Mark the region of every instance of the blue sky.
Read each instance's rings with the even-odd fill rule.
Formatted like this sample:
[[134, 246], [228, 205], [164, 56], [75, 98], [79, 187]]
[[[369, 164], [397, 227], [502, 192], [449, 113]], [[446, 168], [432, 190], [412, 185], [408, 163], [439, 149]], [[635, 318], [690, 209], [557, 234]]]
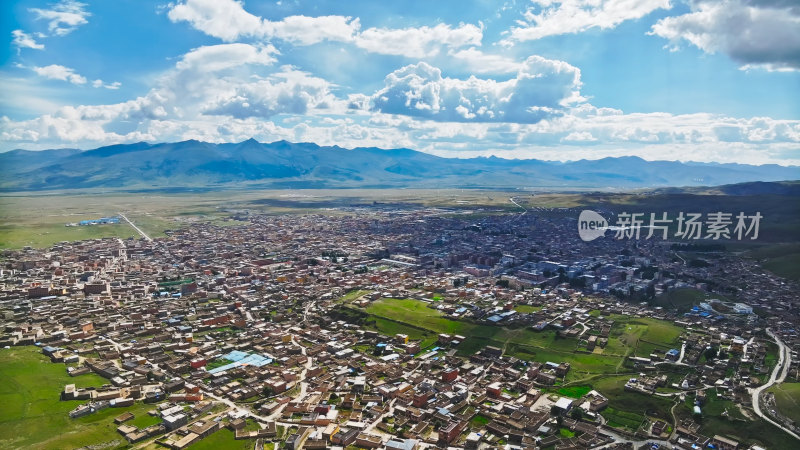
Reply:
[[236, 142], [253, 137], [264, 143], [282, 139], [345, 146], [408, 147], [444, 156], [461, 157], [487, 156], [565, 160], [627, 155], [656, 159], [754, 163], [800, 164], [800, 7], [788, 0], [589, 0], [341, 2], [198, 0], [85, 2], [65, 0], [4, 2], [1, 21], [6, 44], [0, 51], [0, 149], [92, 148], [115, 143], [193, 140]]

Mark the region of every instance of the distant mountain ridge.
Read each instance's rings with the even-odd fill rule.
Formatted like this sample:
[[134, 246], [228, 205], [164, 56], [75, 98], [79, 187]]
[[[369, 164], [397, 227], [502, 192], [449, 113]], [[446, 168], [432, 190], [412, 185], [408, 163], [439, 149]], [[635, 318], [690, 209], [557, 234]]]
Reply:
[[507, 188], [530, 187], [573, 188], [641, 188], [679, 186], [708, 186], [760, 181], [800, 180], [800, 166], [726, 164], [665, 161], [648, 161], [632, 156], [561, 162], [531, 159], [515, 160], [493, 157], [480, 157], [468, 159], [444, 158], [405, 148], [386, 150], [372, 147], [348, 149], [340, 147], [282, 141], [263, 143], [250, 139], [239, 143], [214, 144], [192, 140], [173, 143], [150, 144], [145, 142], [113, 145], [85, 151], [66, 149], [38, 151], [16, 150], [0, 154], [0, 191], [103, 188], [132, 189], [242, 187], [279, 189], [284, 188]]

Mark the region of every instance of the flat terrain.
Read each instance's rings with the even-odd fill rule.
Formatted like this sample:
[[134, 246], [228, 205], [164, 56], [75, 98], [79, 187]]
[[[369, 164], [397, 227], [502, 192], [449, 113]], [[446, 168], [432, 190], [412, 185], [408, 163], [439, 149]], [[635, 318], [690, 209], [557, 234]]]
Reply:
[[761, 263], [762, 267], [778, 275], [789, 279], [800, 280], [800, 243], [792, 244], [769, 245], [758, 247], [744, 253], [745, 256], [755, 259]]
[[800, 423], [800, 383], [781, 383], [769, 389], [769, 392], [774, 393], [778, 409], [780, 413], [793, 420], [797, 423]]
[[447, 318], [439, 310], [431, 308], [427, 302], [411, 299], [381, 299], [370, 304], [364, 311], [371, 316], [366, 324], [387, 335], [402, 333], [407, 334], [413, 339], [421, 339], [423, 349], [434, 345], [439, 333], [458, 334], [467, 338], [457, 347], [460, 354], [471, 354], [487, 345], [493, 345], [503, 349], [507, 355], [540, 362], [557, 361], [569, 362], [572, 366], [567, 382], [600, 374], [613, 374], [625, 370], [621, 368], [624, 356], [634, 353], [645, 357], [657, 349], [664, 351], [673, 348], [682, 330], [670, 323], [654, 319], [623, 316], [613, 317], [615, 324], [609, 337], [609, 344], [603, 353], [589, 353], [577, 351], [578, 339], [559, 337], [554, 330], [536, 331], [525, 327], [511, 328], [480, 324]]
[[[744, 196], [672, 193], [565, 192], [556, 192], [547, 189], [531, 188], [518, 190], [444, 189], [380, 189], [194, 190], [130, 191], [78, 190], [28, 193], [3, 193], [0, 197], [0, 248], [46, 247], [58, 242], [106, 237], [139, 237], [128, 224], [64, 228], [65, 223], [113, 215], [122, 212], [153, 238], [163, 236], [165, 230], [174, 229], [196, 221], [230, 224], [222, 219], [231, 215], [251, 212], [280, 214], [290, 213], [345, 214], [354, 208], [442, 208], [441, 214], [478, 217], [489, 214], [520, 212], [522, 208], [542, 217], [559, 216], [576, 217], [580, 209], [588, 208], [608, 212], [669, 212], [672, 218], [680, 211], [715, 212], [724, 198], [725, 210], [732, 213], [760, 211], [763, 216], [758, 241], [730, 244], [778, 244], [763, 261], [764, 267], [780, 275], [797, 279], [800, 275], [800, 251], [796, 243], [790, 250], [786, 243], [800, 241], [800, 207], [791, 204], [794, 197], [775, 195], [748, 195]], [[510, 201], [512, 197], [521, 208]]]
[[113, 418], [128, 410], [138, 418], [146, 415], [147, 410], [153, 409], [153, 405], [138, 404], [127, 408], [109, 408], [96, 413], [76, 419], [69, 418], [68, 413], [83, 401], [58, 401], [65, 384], [74, 384], [78, 387], [99, 387], [109, 382], [93, 373], [72, 378], [67, 375], [64, 364], [55, 364], [42, 354], [38, 347], [15, 347], [10, 349], [0, 349], [0, 401], [0, 448], [53, 449], [75, 448], [89, 445], [106, 444], [105, 448], [127, 447], [127, 441], [117, 433]]

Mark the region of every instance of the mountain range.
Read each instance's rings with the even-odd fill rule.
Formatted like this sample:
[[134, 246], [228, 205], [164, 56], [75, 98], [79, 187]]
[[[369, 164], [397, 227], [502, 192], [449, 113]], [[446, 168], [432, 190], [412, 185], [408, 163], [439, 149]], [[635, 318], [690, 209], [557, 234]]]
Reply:
[[91, 150], [62, 149], [37, 151], [15, 150], [0, 154], [0, 191], [52, 190], [97, 188], [110, 189], [225, 188], [443, 188], [510, 188], [527, 187], [562, 188], [644, 188], [672, 186], [706, 186], [758, 181], [800, 180], [800, 166], [728, 164], [646, 160], [632, 156], [563, 162], [528, 159], [505, 159], [492, 156], [465, 159], [441, 157], [409, 149], [346, 148], [282, 141], [264, 144], [251, 139], [238, 143], [215, 144], [191, 140], [181, 142], [150, 144], [145, 142], [107, 146]]

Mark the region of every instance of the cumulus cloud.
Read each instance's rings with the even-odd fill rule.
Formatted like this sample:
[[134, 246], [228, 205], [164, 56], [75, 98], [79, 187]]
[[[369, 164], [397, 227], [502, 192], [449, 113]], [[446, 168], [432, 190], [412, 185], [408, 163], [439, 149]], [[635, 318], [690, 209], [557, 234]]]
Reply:
[[[118, 104], [69, 106], [27, 121], [12, 121], [6, 118], [0, 125], [0, 140], [10, 142], [28, 142], [38, 145], [88, 143], [104, 144], [144, 140], [169, 140], [193, 138], [215, 141], [242, 136], [246, 129], [252, 129], [251, 122], [259, 120], [265, 124], [258, 129], [278, 129], [262, 119], [279, 114], [312, 114], [318, 109], [331, 112], [334, 107], [344, 111], [344, 102], [331, 95], [329, 82], [287, 66], [275, 70], [272, 66], [276, 50], [271, 46], [233, 43], [199, 47], [182, 56], [171, 70], [160, 77], [153, 88], [143, 96]], [[82, 84], [90, 83], [70, 68], [53, 65], [33, 69], [42, 76]], [[120, 87], [118, 83], [107, 83], [99, 79], [91, 82], [91, 86], [113, 89]], [[229, 123], [251, 124], [238, 129]], [[293, 133], [288, 131], [281, 138], [292, 139]], [[220, 122], [220, 116], [225, 116], [227, 120]]]
[[509, 36], [501, 42], [506, 45], [513, 45], [514, 42], [534, 40], [549, 36], [582, 32], [593, 28], [608, 29], [613, 28], [625, 21], [638, 19], [658, 9], [670, 9], [670, 0], [532, 0], [533, 5], [523, 15], [523, 20], [518, 21], [518, 26], [511, 28]]
[[189, 0], [175, 5], [168, 12], [169, 19], [174, 22], [187, 21], [195, 28], [207, 34], [229, 42], [245, 37], [256, 38], [270, 38], [275, 37], [305, 45], [317, 43], [325, 40], [340, 41], [349, 41], [359, 26], [358, 19], [354, 20], [348, 17], [336, 16], [309, 17], [303, 16], [291, 16], [279, 21], [272, 21], [261, 18], [246, 11], [241, 2], [234, 0]]
[[[88, 81], [86, 77], [77, 73], [74, 69], [56, 64], [40, 67], [32, 67], [31, 69], [40, 76], [50, 79], [65, 81], [77, 85], [86, 85]], [[114, 90], [118, 89], [122, 86], [120, 82], [107, 83], [100, 79], [97, 79], [91, 82], [91, 86], [95, 88], [104, 88]]]
[[12, 31], [12, 38], [13, 36], [12, 44], [19, 48], [28, 48], [40, 50], [44, 50], [45, 46], [36, 42], [34, 38], [21, 30], [16, 30]]
[[62, 36], [68, 34], [80, 26], [88, 23], [87, 18], [92, 15], [85, 9], [87, 5], [73, 0], [63, 0], [48, 9], [36, 8], [30, 8], [29, 11], [33, 12], [38, 20], [44, 20], [48, 21], [48, 28], [49, 32], [58, 36]]
[[185, 54], [176, 65], [176, 68], [182, 71], [192, 71], [213, 72], [245, 65], [269, 65], [277, 61], [274, 56], [278, 52], [272, 45], [258, 46], [241, 43], [233, 43], [198, 47]]
[[472, 24], [461, 24], [455, 27], [442, 23], [432, 27], [405, 28], [401, 29], [371, 28], [361, 31], [359, 18], [333, 15], [313, 17], [299, 15], [289, 16], [277, 21], [272, 21], [252, 14], [245, 10], [241, 2], [234, 0], [187, 0], [171, 7], [168, 13], [169, 19], [174, 22], [186, 21], [195, 28], [211, 36], [230, 42], [245, 38], [262, 39], [277, 38], [296, 45], [311, 45], [325, 41], [350, 43], [373, 53], [419, 57], [436, 55], [442, 47], [456, 48], [471, 45], [481, 45], [482, 29]]
[[404, 67], [388, 75], [385, 80], [385, 87], [372, 96], [372, 108], [380, 112], [428, 118], [439, 121], [470, 122], [505, 122], [534, 123], [548, 117], [556, 116], [562, 113], [566, 105], [580, 100], [580, 70], [562, 61], [549, 60], [538, 56], [530, 56], [520, 67], [515, 78], [504, 81], [471, 77], [465, 80], [443, 77], [440, 69], [423, 62]]
[[330, 91], [330, 86], [327, 81], [293, 69], [286, 66], [283, 71], [266, 78], [250, 83], [235, 86], [232, 92], [225, 97], [216, 99], [205, 107], [203, 113], [209, 115], [225, 115], [237, 118], [259, 117], [268, 118], [278, 114], [305, 114], [314, 108], [327, 109], [337, 101]]
[[734, 0], [714, 1], [696, 0], [691, 3], [691, 12], [681, 15], [662, 19], [652, 26], [651, 34], [668, 39], [673, 46], [678, 46], [681, 42], [685, 41], [710, 54], [718, 52], [724, 53], [744, 67], [763, 67], [769, 70], [800, 70], [800, 6], [795, 2], [784, 0]]
[[39, 75], [46, 78], [70, 82], [70, 83], [79, 85], [86, 84], [87, 80], [85, 77], [78, 74], [72, 69], [61, 65], [54, 64], [42, 67], [33, 67], [33, 70]]

